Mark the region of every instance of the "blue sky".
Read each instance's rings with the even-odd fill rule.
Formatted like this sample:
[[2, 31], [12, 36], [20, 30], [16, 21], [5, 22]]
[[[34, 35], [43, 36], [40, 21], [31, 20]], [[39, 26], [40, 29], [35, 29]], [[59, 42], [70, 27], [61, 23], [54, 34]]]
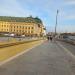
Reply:
[[47, 31], [54, 31], [55, 23], [56, 20], [55, 20], [57, 8], [59, 10], [58, 17], [58, 22], [57, 31], [60, 32], [75, 32], [75, 0], [0, 0], [0, 16], [13, 16], [26, 17], [32, 15], [34, 17], [38, 16], [38, 17], [42, 19], [43, 23], [47, 29]]

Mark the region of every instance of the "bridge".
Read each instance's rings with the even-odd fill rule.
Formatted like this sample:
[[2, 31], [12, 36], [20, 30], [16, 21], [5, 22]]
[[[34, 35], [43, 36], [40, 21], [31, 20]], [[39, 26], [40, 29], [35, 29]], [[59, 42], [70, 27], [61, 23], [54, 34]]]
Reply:
[[43, 42], [35, 47], [30, 49], [26, 52], [25, 52], [22, 54], [11, 60], [7, 62], [4, 62], [6, 63], [0, 65], [0, 75], [75, 75], [75, 45], [73, 44], [61, 41], [52, 41], [52, 42], [47, 40]]

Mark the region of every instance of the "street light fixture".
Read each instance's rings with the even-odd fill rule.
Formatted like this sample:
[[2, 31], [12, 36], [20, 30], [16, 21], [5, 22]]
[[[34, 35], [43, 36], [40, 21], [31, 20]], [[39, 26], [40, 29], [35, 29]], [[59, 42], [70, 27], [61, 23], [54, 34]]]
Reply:
[[58, 9], [56, 15], [56, 19], [55, 30], [55, 37], [57, 32], [57, 27], [58, 15], [59, 11]]

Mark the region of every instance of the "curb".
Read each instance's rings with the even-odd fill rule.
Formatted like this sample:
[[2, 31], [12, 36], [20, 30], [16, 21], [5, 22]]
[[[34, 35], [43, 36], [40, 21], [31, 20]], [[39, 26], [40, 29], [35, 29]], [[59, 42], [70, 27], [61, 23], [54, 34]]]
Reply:
[[23, 41], [12, 43], [0, 45], [0, 48], [3, 48], [16, 45], [27, 43], [35, 41], [43, 40], [41, 39], [37, 39], [39, 40], [35, 40]]
[[70, 41], [66, 40], [62, 39], [64, 40], [59, 39], [56, 41], [60, 41], [68, 43], [72, 45], [75, 45], [75, 41]]

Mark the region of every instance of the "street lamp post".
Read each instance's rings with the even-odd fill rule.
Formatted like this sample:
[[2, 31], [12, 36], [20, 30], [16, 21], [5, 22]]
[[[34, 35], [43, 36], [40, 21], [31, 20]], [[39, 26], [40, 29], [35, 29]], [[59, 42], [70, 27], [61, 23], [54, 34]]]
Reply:
[[56, 15], [56, 19], [55, 30], [55, 37], [57, 32], [57, 27], [58, 15], [59, 11], [58, 9]]

